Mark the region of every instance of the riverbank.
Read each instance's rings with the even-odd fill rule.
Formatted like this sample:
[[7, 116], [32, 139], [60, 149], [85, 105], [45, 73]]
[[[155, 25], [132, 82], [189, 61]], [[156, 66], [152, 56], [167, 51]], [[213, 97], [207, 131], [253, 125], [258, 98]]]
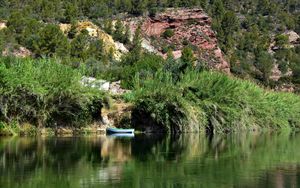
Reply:
[[1, 123], [0, 124], [0, 136], [38, 136], [36, 135], [43, 136], [67, 136], [88, 135], [102, 135], [106, 133], [106, 128], [109, 126], [104, 125], [101, 123], [97, 123], [83, 127], [68, 127], [62, 126], [43, 128], [37, 128], [36, 126], [26, 123], [20, 125], [16, 125], [12, 124], [8, 125]]
[[261, 87], [250, 81], [238, 79], [224, 74], [211, 71], [205, 71], [199, 72], [192, 70], [188, 70], [176, 80], [171, 73], [159, 72], [153, 77], [142, 81], [137, 79], [135, 85], [135, 91], [127, 96], [134, 105], [133, 114], [133, 122], [137, 129], [156, 132], [191, 132], [206, 131], [211, 133], [216, 132], [223, 132], [242, 131], [246, 130], [253, 131], [264, 129], [276, 130], [281, 129], [300, 129], [300, 96], [292, 93], [276, 92]]
[[212, 71], [196, 70], [192, 67], [182, 72], [170, 72], [160, 69], [153, 75], [143, 77], [135, 76], [132, 80], [132, 91], [118, 96], [113, 96], [101, 90], [79, 84], [83, 74], [78, 70], [49, 59], [36, 61], [28, 59], [2, 59], [0, 66], [0, 132], [5, 135], [68, 134], [74, 135], [81, 134], [97, 133], [101, 127], [96, 122], [100, 122], [107, 126], [114, 126], [124, 128], [134, 128], [139, 131], [146, 132], [168, 132], [172, 133], [191, 132], [207, 132], [212, 133], [219, 132], [256, 131], [264, 129], [276, 130], [281, 129], [300, 129], [300, 96], [292, 93], [275, 92], [259, 86], [250, 81], [238, 79], [228, 75]]

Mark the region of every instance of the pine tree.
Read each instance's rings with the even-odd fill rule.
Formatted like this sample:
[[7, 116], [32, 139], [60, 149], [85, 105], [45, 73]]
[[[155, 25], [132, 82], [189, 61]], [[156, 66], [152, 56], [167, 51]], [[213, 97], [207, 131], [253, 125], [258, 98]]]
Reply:
[[62, 32], [57, 25], [48, 24], [43, 28], [42, 28], [38, 34], [37, 38], [34, 42], [33, 46], [33, 50], [37, 57], [38, 56], [48, 56], [52, 57], [53, 56], [57, 56], [61, 57], [68, 56], [69, 52], [69, 44], [67, 38]]
[[78, 15], [78, 10], [77, 6], [71, 3], [67, 3], [65, 10], [64, 17], [65, 15], [65, 21], [66, 23], [70, 23], [76, 19]]
[[71, 45], [71, 56], [74, 57], [84, 60], [86, 60], [88, 55], [89, 39], [88, 31], [84, 30], [72, 40]]
[[90, 44], [88, 49], [89, 57], [93, 57], [97, 60], [101, 60], [103, 56], [103, 41], [101, 40], [93, 40]]
[[108, 19], [104, 21], [104, 25], [103, 28], [105, 32], [111, 35], [113, 32], [113, 27], [112, 20], [110, 19]]
[[115, 40], [119, 41], [120, 42], [124, 42], [124, 37], [125, 39], [124, 34], [124, 27], [122, 21], [119, 19], [118, 19], [115, 24], [115, 30], [113, 35]]
[[215, 19], [216, 18], [217, 20], [221, 20], [222, 19], [224, 14], [225, 14], [225, 10], [224, 5], [222, 1], [223, 0], [214, 0], [212, 5], [212, 9], [211, 11], [213, 12], [211, 12]]
[[139, 24], [135, 32], [135, 33], [132, 43], [133, 48], [132, 49], [132, 53], [133, 53], [135, 58], [133, 58], [137, 61], [141, 57], [142, 53], [142, 35], [141, 24]]
[[194, 61], [194, 57], [193, 50], [189, 47], [185, 47], [182, 51], [181, 61], [182, 60], [184, 62], [188, 63], [192, 63]]
[[130, 42], [131, 32], [129, 24], [126, 24], [125, 32], [124, 37], [124, 42], [123, 40], [124, 44], [129, 44]]
[[74, 38], [77, 33], [77, 26], [76, 22], [72, 22], [70, 30], [68, 33], [68, 38], [73, 39], [74, 39]]

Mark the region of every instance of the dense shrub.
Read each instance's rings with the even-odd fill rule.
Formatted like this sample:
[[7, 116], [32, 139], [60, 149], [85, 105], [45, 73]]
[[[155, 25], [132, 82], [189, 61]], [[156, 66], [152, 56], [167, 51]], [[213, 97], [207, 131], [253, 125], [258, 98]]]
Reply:
[[53, 126], [57, 125], [64, 126], [80, 126], [90, 122], [94, 117], [95, 112], [100, 112], [102, 95], [97, 91], [82, 87], [80, 83], [81, 76], [78, 71], [73, 70], [69, 67], [60, 64], [52, 60], [35, 60], [3, 58], [0, 61], [0, 121], [8, 123], [15, 121], [19, 123], [28, 122], [40, 127], [45, 126]]
[[135, 105], [134, 113], [148, 115], [148, 117], [143, 117], [149, 122], [149, 118], [153, 124], [147, 126], [159, 126], [161, 130], [177, 132], [184, 131], [193, 131], [203, 129], [222, 132], [226, 131], [246, 129], [257, 129], [268, 128], [272, 129], [283, 128], [300, 128], [300, 97], [294, 94], [270, 92], [263, 89], [250, 82], [229, 77], [220, 73], [210, 72], [205, 71], [200, 73], [193, 71], [188, 71], [182, 75], [180, 81], [174, 82], [170, 74], [160, 72], [156, 74], [154, 78], [141, 82], [137, 78], [135, 84], [136, 92], [130, 96]]
[[167, 29], [163, 32], [162, 36], [165, 38], [169, 38], [173, 36], [174, 36], [174, 31], [171, 29]]

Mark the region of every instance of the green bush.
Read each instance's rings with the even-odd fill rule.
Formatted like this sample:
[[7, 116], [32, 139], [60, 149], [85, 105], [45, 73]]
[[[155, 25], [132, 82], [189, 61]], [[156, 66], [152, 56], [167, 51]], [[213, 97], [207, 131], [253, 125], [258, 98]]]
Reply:
[[83, 87], [80, 83], [81, 76], [79, 72], [72, 69], [64, 65], [58, 63], [54, 60], [36, 60], [8, 58], [2, 58], [0, 61], [0, 120], [9, 124], [13, 121], [20, 123], [27, 122], [39, 127], [46, 126], [81, 126], [90, 122], [94, 117], [95, 111], [99, 113], [101, 106], [102, 94], [97, 91]]
[[142, 58], [140, 59], [136, 62], [132, 64], [128, 64], [122, 68], [122, 71], [120, 77], [122, 80], [122, 87], [132, 89], [133, 87], [133, 81], [136, 75], [137, 76], [141, 79], [141, 80], [154, 75], [156, 71], [157, 71], [162, 67], [164, 63], [164, 59], [162, 57], [152, 54], [143, 54]]
[[165, 38], [172, 38], [170, 37], [174, 36], [174, 31], [171, 29], [167, 29], [163, 32], [162, 36]]

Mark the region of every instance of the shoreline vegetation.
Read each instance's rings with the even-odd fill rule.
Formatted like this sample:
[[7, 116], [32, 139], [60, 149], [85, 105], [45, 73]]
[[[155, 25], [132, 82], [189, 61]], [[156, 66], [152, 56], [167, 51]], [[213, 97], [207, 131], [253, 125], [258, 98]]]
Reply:
[[[173, 133], [192, 132], [225, 133], [229, 132], [271, 130], [296, 130], [300, 128], [300, 24], [299, 2], [245, 0], [241, 1], [209, 0], [180, 0], [172, 1], [100, 0], [96, 1], [78, 0], [74, 4], [70, 0], [54, 1], [4, 1], [0, 6], [0, 64], [0, 135], [34, 135], [46, 132], [50, 134], [96, 132], [107, 127], [130, 128], [143, 132], [166, 132]], [[286, 91], [295, 93], [278, 92]]]
[[300, 126], [300, 98], [297, 94], [269, 91], [264, 89], [249, 81], [239, 79], [220, 73], [209, 71], [198, 72], [193, 70], [188, 70], [180, 77], [179, 81], [175, 82], [171, 74], [159, 72], [151, 79], [145, 80], [141, 86], [139, 81], [136, 81], [137, 89], [132, 96], [135, 106], [133, 115], [137, 117], [142, 117], [137, 125], [150, 126], [152, 122], [159, 126], [158, 129], [169, 132], [203, 131], [214, 132], [227, 132], [244, 130], [277, 129], [298, 129]]
[[[125, 102], [132, 103], [131, 114], [125, 118], [127, 124], [120, 124], [121, 127], [132, 126], [136, 129], [143, 132], [169, 132], [173, 133], [206, 131], [211, 132], [226, 132], [246, 130], [256, 131], [266, 129], [272, 130], [281, 129], [300, 129], [300, 96], [295, 94], [269, 91], [260, 87], [253, 83], [220, 73], [204, 70], [198, 70], [187, 68], [179, 74], [158, 69], [155, 74], [142, 77], [136, 74], [132, 79], [131, 92], [118, 96]], [[10, 58], [1, 58], [0, 69], [0, 133], [10, 135], [32, 135], [44, 133], [57, 134], [57, 130], [62, 130], [61, 132], [80, 134], [97, 132], [98, 126], [87, 126], [102, 121], [101, 110], [112, 104], [108, 104], [109, 94], [80, 84], [82, 73], [80, 69], [75, 69], [60, 63], [55, 59], [41, 59], [37, 60]]]

